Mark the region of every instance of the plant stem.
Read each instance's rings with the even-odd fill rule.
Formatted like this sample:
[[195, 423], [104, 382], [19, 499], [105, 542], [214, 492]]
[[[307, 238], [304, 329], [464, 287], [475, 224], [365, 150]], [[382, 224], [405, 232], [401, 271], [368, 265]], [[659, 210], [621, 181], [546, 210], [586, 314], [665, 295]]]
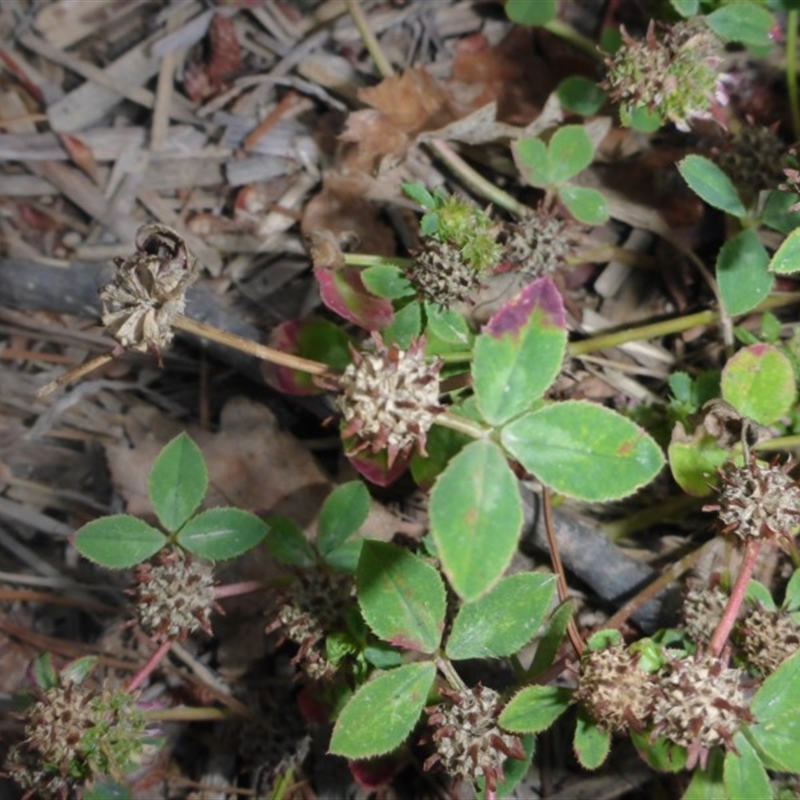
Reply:
[[489, 437], [491, 430], [484, 427], [478, 423], [468, 419], [451, 413], [446, 411], [440, 414], [435, 417], [434, 423], [442, 426], [465, 434], [475, 439], [485, 439]]
[[99, 354], [95, 356], [83, 364], [61, 375], [56, 379], [41, 387], [36, 394], [37, 398], [45, 397], [60, 388], [79, 379], [101, 367], [115, 358], [112, 352]]
[[158, 646], [154, 653], [150, 657], [145, 664], [131, 680], [126, 688], [129, 693], [135, 691], [159, 665], [169, 651], [172, 645], [172, 641], [168, 640]]
[[192, 319], [179, 314], [173, 320], [173, 327], [214, 341], [258, 358], [265, 361], [314, 375], [332, 378], [334, 374], [328, 366], [322, 363], [289, 354]]
[[[549, 490], [545, 487], [543, 491], [543, 506], [545, 530], [554, 572], [557, 578], [557, 584], [559, 599], [562, 603], [569, 598], [568, 589], [565, 573], [560, 557], [552, 520], [552, 510]], [[570, 641], [579, 659], [585, 646], [572, 615], [569, 620], [567, 630]]]
[[371, 55], [380, 74], [385, 78], [393, 75], [393, 68], [383, 52], [377, 39], [368, 22], [361, 6], [361, 0], [345, 0], [346, 7], [356, 26], [367, 50]]
[[344, 264], [351, 266], [366, 267], [384, 265], [403, 267], [411, 266], [414, 262], [412, 258], [394, 257], [390, 257], [358, 253], [342, 253]]
[[264, 582], [255, 580], [251, 580], [214, 587], [214, 599], [218, 600], [268, 589]]
[[800, 20], [800, 11], [795, 8], [788, 11], [787, 20], [786, 65], [786, 78], [790, 105], [793, 139], [800, 139], [800, 101], [798, 97], [798, 80], [797, 76], [798, 66], [798, 24]]
[[740, 610], [761, 549], [762, 540], [752, 539], [745, 544], [744, 555], [740, 570], [723, 615], [709, 643], [709, 652], [714, 656], [720, 655], [728, 639], [730, 633], [735, 623]]
[[[596, 59], [603, 60], [604, 56], [595, 42], [579, 33], [571, 26], [559, 19], [554, 19], [541, 26], [546, 30], [570, 43], [576, 48]], [[529, 0], [530, 3], [536, 0]]]
[[495, 205], [502, 208], [515, 215], [521, 217], [531, 213], [530, 209], [487, 179], [464, 161], [452, 148], [447, 142], [440, 140], [432, 140], [427, 143], [429, 149], [445, 163], [455, 175], [459, 178], [475, 193], [485, 198]]
[[463, 693], [467, 691], [467, 687], [456, 671], [449, 659], [441, 653], [435, 657], [435, 662], [439, 670], [454, 690]]
[[[568, 354], [573, 357], [643, 339], [655, 338], [683, 332], [692, 328], [711, 324], [719, 321], [721, 317], [719, 311], [708, 310], [684, 316], [608, 333], [599, 333], [585, 340], [569, 343]], [[800, 300], [800, 292], [792, 292], [769, 297], [756, 308], [740, 316], [759, 313], [791, 304]]]

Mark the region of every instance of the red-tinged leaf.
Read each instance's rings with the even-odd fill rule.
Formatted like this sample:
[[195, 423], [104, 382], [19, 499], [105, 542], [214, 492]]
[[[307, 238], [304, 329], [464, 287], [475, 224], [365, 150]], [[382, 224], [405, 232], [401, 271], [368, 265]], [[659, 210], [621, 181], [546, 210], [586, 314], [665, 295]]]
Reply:
[[[371, 483], [380, 486], [389, 486], [405, 472], [411, 460], [400, 454], [395, 460], [391, 467], [388, 466], [388, 456], [385, 452], [374, 454], [367, 451], [363, 451], [353, 455], [347, 456], [354, 468]], [[349, 439], [344, 440], [345, 453], [347, 453], [348, 445], [352, 445], [355, 440]]]
[[534, 309], [541, 311], [540, 325], [560, 329], [566, 329], [566, 316], [562, 298], [551, 278], [544, 277], [534, 281], [524, 288], [510, 301], [495, 313], [483, 329], [483, 332], [498, 338], [507, 334], [517, 335], [529, 322]]
[[[268, 342], [269, 346], [286, 353], [324, 363], [336, 369], [343, 370], [350, 362], [351, 357], [348, 348], [348, 337], [340, 328], [327, 320], [313, 318], [304, 320], [288, 320], [278, 325], [271, 331]], [[264, 361], [261, 366], [262, 375], [268, 384], [282, 393], [293, 395], [312, 395], [321, 393], [325, 390], [315, 381], [314, 377], [304, 372]]]
[[76, 136], [68, 133], [59, 132], [58, 135], [62, 145], [73, 162], [94, 181], [98, 182], [98, 167], [92, 150], [83, 140]]
[[334, 270], [317, 267], [314, 271], [319, 284], [321, 297], [327, 307], [345, 319], [369, 331], [384, 329], [392, 323], [394, 314], [391, 301], [369, 294], [362, 281], [359, 269], [352, 267], [345, 267]]
[[348, 766], [353, 777], [359, 786], [371, 792], [386, 786], [405, 764], [407, 760], [407, 754], [396, 751], [383, 756], [370, 759], [350, 760]]
[[526, 286], [491, 318], [476, 341], [473, 365], [473, 380], [478, 403], [485, 419], [496, 426], [503, 423], [530, 407], [547, 389], [556, 378], [562, 365], [567, 338], [565, 312], [560, 294], [549, 278], [541, 278]]

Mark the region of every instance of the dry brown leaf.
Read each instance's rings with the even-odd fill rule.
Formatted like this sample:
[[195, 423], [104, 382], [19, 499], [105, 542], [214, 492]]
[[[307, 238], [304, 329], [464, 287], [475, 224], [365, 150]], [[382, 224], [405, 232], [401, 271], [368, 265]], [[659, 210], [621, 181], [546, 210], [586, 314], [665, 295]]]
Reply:
[[549, 65], [535, 52], [532, 29], [515, 26], [507, 37], [493, 48], [483, 34], [476, 34], [458, 42], [448, 89], [461, 110], [460, 117], [492, 102], [497, 102], [497, 119], [508, 124], [525, 126], [536, 118], [554, 86]]
[[352, 237], [357, 240], [356, 248], [360, 251], [386, 256], [396, 255], [396, 242], [393, 230], [379, 218], [380, 209], [378, 205], [364, 198], [362, 194], [358, 193], [359, 186], [345, 177], [332, 174], [326, 175], [323, 189], [308, 202], [304, 210], [301, 226], [302, 234], [306, 236], [315, 231], [330, 231], [338, 241]]
[[[244, 398], [233, 398], [222, 410], [219, 432], [212, 432], [190, 423], [185, 429], [202, 451], [209, 470], [209, 489], [203, 507], [231, 505], [263, 515], [277, 513], [287, 515], [308, 531], [313, 531], [313, 523], [324, 500], [335, 486], [307, 449], [290, 434], [280, 429], [271, 411], [265, 406]], [[126, 500], [126, 513], [153, 518], [153, 511], [147, 494], [147, 477], [155, 459], [165, 444], [185, 428], [153, 407], [132, 409], [124, 422], [132, 448], [116, 442], [106, 446], [107, 460], [115, 490]], [[386, 539], [406, 527], [383, 507], [374, 503], [362, 532], [366, 535]]]
[[410, 143], [408, 134], [396, 127], [382, 112], [375, 110], [362, 110], [354, 112], [348, 116], [344, 130], [339, 138], [342, 142], [358, 145], [346, 154], [346, 162], [351, 169], [371, 173], [379, 167], [384, 158], [389, 157], [395, 161], [400, 159], [405, 155]]
[[453, 119], [448, 93], [423, 67], [408, 70], [399, 76], [389, 76], [376, 86], [358, 90], [358, 96], [361, 101], [383, 113], [391, 124], [402, 131], [413, 134], [424, 129], [440, 127]]

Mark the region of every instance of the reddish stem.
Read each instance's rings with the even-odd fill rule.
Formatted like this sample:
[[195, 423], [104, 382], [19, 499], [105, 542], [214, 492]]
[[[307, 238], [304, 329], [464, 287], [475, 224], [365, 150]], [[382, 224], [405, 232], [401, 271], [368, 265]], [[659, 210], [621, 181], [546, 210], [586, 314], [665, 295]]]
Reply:
[[262, 581], [252, 580], [246, 581], [214, 587], [214, 599], [218, 600], [234, 596], [238, 596], [252, 592], [268, 589]]
[[137, 674], [133, 677], [128, 685], [127, 692], [134, 692], [158, 666], [167, 654], [172, 645], [172, 640], [167, 640], [160, 645]]
[[723, 615], [713, 635], [709, 645], [709, 650], [712, 656], [719, 656], [725, 645], [738, 616], [740, 610], [761, 549], [761, 540], [749, 540], [745, 546], [744, 555], [741, 567]]

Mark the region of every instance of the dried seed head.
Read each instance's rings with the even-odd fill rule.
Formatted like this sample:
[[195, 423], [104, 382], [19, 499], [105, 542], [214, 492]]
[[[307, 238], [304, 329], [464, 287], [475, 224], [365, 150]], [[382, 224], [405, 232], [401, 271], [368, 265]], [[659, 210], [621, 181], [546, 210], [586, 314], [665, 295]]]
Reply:
[[783, 177], [786, 149], [782, 141], [771, 128], [752, 124], [742, 126], [737, 132], [731, 133], [715, 157], [717, 164], [728, 175], [740, 194], [748, 204], [752, 203], [758, 198], [759, 192], [775, 188]]
[[686, 629], [690, 637], [696, 642], [708, 642], [711, 638], [721, 619], [728, 601], [728, 596], [717, 586], [710, 587], [703, 585], [697, 585], [689, 588], [685, 595], [682, 608], [682, 613]]
[[145, 749], [146, 719], [135, 704], [136, 698], [130, 694], [104, 686], [101, 690], [90, 690], [70, 680], [43, 693], [40, 700], [26, 712], [25, 740], [9, 750], [5, 766], [6, 771], [23, 789], [38, 797], [66, 797], [73, 786], [81, 786], [101, 776], [111, 775], [118, 778], [142, 760]]
[[774, 672], [783, 661], [800, 650], [800, 628], [786, 611], [766, 611], [758, 607], [750, 611], [737, 627], [737, 639], [749, 663], [765, 675]]
[[474, 266], [466, 262], [458, 248], [448, 242], [440, 243], [428, 239], [423, 250], [416, 255], [413, 263], [405, 274], [421, 299], [435, 304], [442, 308], [449, 308], [458, 303], [468, 303], [474, 300], [481, 285], [481, 276]]
[[721, 42], [701, 20], [678, 22], [659, 38], [652, 21], [644, 39], [634, 40], [622, 29], [623, 44], [614, 55], [607, 59], [608, 74], [604, 86], [614, 100], [620, 102], [623, 118], [642, 106], [657, 112], [681, 129], [687, 129], [690, 119], [698, 117], [706, 117], [714, 102], [723, 103], [725, 99], [718, 70], [722, 48]]
[[140, 227], [136, 237], [136, 253], [128, 259], [115, 259], [116, 272], [111, 282], [100, 290], [102, 305], [102, 322], [117, 342], [125, 349], [159, 352], [167, 346], [173, 338], [172, 323], [175, 316], [185, 309], [185, 290], [197, 277], [195, 260], [190, 254], [184, 241], [175, 231], [164, 225], [153, 224]]
[[338, 667], [328, 659], [326, 639], [332, 633], [346, 629], [345, 612], [351, 607], [355, 590], [353, 576], [319, 569], [302, 572], [294, 582], [277, 598], [278, 610], [275, 620], [266, 628], [267, 634], [280, 629], [283, 640], [288, 640], [298, 645], [299, 649], [292, 662], [311, 678], [317, 680], [331, 677]]
[[783, 468], [774, 465], [764, 465], [751, 458], [746, 467], [738, 467], [729, 462], [720, 471], [722, 483], [719, 492], [718, 503], [704, 508], [718, 512], [723, 534], [733, 533], [742, 540], [763, 539], [785, 542], [791, 541], [798, 524], [800, 513], [800, 490], [795, 482], [787, 473], [792, 465], [787, 463]]
[[425, 362], [424, 339], [419, 339], [406, 351], [402, 351], [394, 343], [386, 347], [378, 334], [373, 334], [373, 351], [353, 352], [353, 360], [339, 380], [340, 393], [335, 402], [343, 418], [342, 436], [346, 439], [353, 436], [355, 442], [346, 455], [351, 456], [366, 450], [372, 453], [387, 452], [389, 468], [399, 456], [408, 457], [415, 448], [424, 455], [426, 435], [436, 416], [444, 410], [439, 404], [439, 376], [441, 361]]
[[524, 275], [534, 278], [553, 272], [566, 265], [568, 260], [576, 251], [578, 230], [574, 225], [547, 212], [540, 206], [534, 213], [515, 223], [508, 224], [505, 229], [504, 242], [504, 259], [518, 266]]
[[428, 770], [438, 762], [448, 775], [465, 779], [473, 783], [483, 775], [485, 781], [487, 796], [504, 780], [503, 763], [509, 757], [523, 759], [525, 754], [518, 737], [506, 733], [498, 727], [497, 720], [503, 706], [500, 696], [493, 690], [480, 685], [462, 692], [442, 689], [441, 693], [447, 700], [425, 711], [429, 716], [428, 725], [434, 729], [431, 738], [436, 748], [436, 753], [427, 759], [423, 768]]
[[599, 729], [613, 731], [624, 731], [631, 727], [641, 729], [646, 724], [651, 708], [654, 678], [638, 666], [639, 657], [621, 645], [616, 645], [604, 649], [587, 651], [582, 658], [575, 699], [579, 701], [597, 723]]
[[744, 723], [752, 721], [752, 716], [746, 707], [741, 685], [744, 674], [741, 670], [729, 668], [717, 657], [698, 653], [695, 657], [678, 660], [668, 665], [666, 674], [659, 676], [652, 718], [654, 723], [653, 736], [663, 735], [671, 741], [689, 749], [687, 768], [692, 769], [698, 762], [704, 767], [710, 748], [720, 745], [731, 747], [733, 737]]
[[213, 611], [218, 610], [215, 600], [212, 567], [207, 563], [192, 559], [180, 552], [163, 550], [156, 555], [155, 563], [140, 564], [135, 570], [134, 577], [136, 584], [134, 589], [137, 617], [142, 630], [158, 641], [183, 640], [198, 630], [211, 634], [210, 618]]

